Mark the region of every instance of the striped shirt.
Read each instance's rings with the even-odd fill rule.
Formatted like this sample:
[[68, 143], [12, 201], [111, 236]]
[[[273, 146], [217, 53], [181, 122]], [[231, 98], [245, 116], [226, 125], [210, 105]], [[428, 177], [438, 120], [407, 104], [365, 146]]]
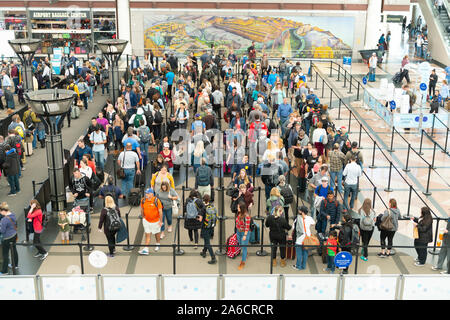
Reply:
[[236, 227], [237, 231], [242, 232], [248, 232], [250, 229], [250, 225], [251, 217], [248, 215], [247, 214], [243, 220], [239, 219], [239, 214], [236, 219]]

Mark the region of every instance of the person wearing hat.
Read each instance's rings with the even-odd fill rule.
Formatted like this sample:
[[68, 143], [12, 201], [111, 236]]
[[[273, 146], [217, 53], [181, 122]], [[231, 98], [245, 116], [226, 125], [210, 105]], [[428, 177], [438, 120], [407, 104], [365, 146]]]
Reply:
[[[288, 240], [294, 240], [295, 244], [296, 254], [297, 259], [295, 264], [291, 267], [295, 270], [302, 270], [306, 269], [306, 265], [308, 256], [308, 250], [303, 246], [303, 242], [306, 236], [311, 236], [311, 226], [315, 224], [315, 223], [312, 217], [308, 215], [308, 209], [304, 206], [299, 206], [298, 209], [297, 215], [293, 223], [291, 231], [296, 231], [294, 232], [289, 232]], [[295, 239], [291, 236], [294, 235]]]
[[311, 216], [314, 217], [316, 210], [319, 210], [320, 206], [322, 200], [327, 197], [328, 191], [333, 189], [329, 184], [328, 166], [323, 165], [318, 173], [314, 175], [312, 179], [310, 180], [310, 184], [313, 188], [313, 197], [310, 198], [311, 209]]
[[138, 121], [142, 120], [144, 121], [144, 125], [147, 126], [146, 116], [144, 114], [144, 109], [141, 107], [139, 107], [136, 112], [136, 113], [131, 116], [128, 122], [128, 123], [136, 129], [140, 127], [140, 122]]
[[139, 251], [139, 254], [144, 255], [149, 255], [149, 251], [148, 247], [150, 244], [151, 238], [151, 234], [155, 234], [156, 243], [155, 252], [159, 251], [160, 239], [161, 227], [163, 223], [163, 215], [162, 211], [163, 207], [161, 201], [156, 197], [154, 192], [152, 188], [148, 188], [145, 192], [145, 196], [141, 201], [141, 212], [142, 222], [144, 230], [145, 236], [145, 247]]
[[159, 153], [163, 156], [165, 163], [169, 164], [168, 165], [168, 170], [171, 175], [173, 175], [174, 166], [173, 162], [174, 156], [173, 152], [170, 148], [170, 146], [169, 142], [164, 142], [163, 145], [163, 150]]
[[204, 134], [206, 127], [205, 123], [201, 120], [201, 118], [200, 114], [197, 113], [195, 116], [195, 119], [191, 126], [191, 135], [194, 136], [198, 134]]
[[[357, 195], [358, 187], [358, 179], [362, 174], [362, 170], [360, 166], [356, 162], [356, 156], [352, 156], [350, 159], [351, 162], [345, 166], [343, 173], [344, 178], [345, 176], [344, 189], [344, 195], [343, 199], [344, 205], [346, 211], [353, 209], [355, 200]], [[352, 196], [350, 202], [350, 207], [348, 203], [348, 198], [351, 192]]]

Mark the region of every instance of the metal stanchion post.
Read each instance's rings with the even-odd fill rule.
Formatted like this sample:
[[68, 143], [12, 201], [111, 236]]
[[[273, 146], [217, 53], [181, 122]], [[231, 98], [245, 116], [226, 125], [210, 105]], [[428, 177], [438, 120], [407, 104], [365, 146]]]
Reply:
[[332, 75], [332, 63], [334, 62], [330, 61], [330, 76], [329, 76], [331, 79]]
[[333, 89], [331, 88], [330, 92], [330, 96], [329, 109], [332, 109], [332, 105], [333, 93]]
[[362, 133], [362, 124], [360, 123], [359, 137], [358, 140], [358, 149], [362, 149], [361, 143]]
[[432, 167], [433, 166], [429, 165], [429, 169], [428, 174], [427, 184], [426, 191], [422, 193], [425, 194], [423, 195], [429, 196], [433, 193], [429, 192], [430, 177], [431, 173]]
[[183, 217], [179, 216], [177, 218], [177, 250], [175, 252], [176, 255], [183, 255], [185, 253], [183, 249], [180, 248], [180, 223], [182, 218]]
[[264, 240], [264, 218], [261, 218], [261, 245], [260, 250], [256, 252], [256, 255], [261, 256], [267, 256], [268, 253], [264, 250], [263, 246]]
[[176, 245], [174, 244], [172, 244], [172, 248], [173, 264], [173, 273], [175, 276], [176, 272]]
[[338, 76], [337, 81], [340, 81], [340, 66], [338, 63]]
[[261, 196], [261, 187], [258, 187], [258, 210], [257, 217], [260, 218], [260, 208], [261, 200], [260, 202]]
[[338, 116], [337, 120], [341, 120], [340, 116], [341, 112], [341, 107], [342, 101], [339, 97], [338, 115]]
[[448, 140], [449, 132], [449, 128], [447, 128], [446, 137], [445, 141], [444, 150], [441, 151], [444, 153], [448, 152], [447, 151]]
[[[87, 244], [83, 249], [86, 251], [92, 251], [94, 248], [95, 247], [90, 244], [90, 237], [91, 225], [90, 216], [87, 223], [86, 231], [87, 239]], [[89, 215], [90, 215], [90, 213], [86, 213]]]
[[391, 183], [391, 179], [392, 167], [393, 166], [392, 161], [390, 161], [389, 172], [388, 184], [387, 188], [384, 189], [385, 192], [392, 192], [393, 190], [394, 189], [390, 188]]
[[391, 152], [395, 152], [394, 148], [393, 150], [393, 145], [395, 132], [395, 128], [396, 127], [392, 126], [391, 137], [390, 148], [386, 151], [393, 153]]
[[81, 274], [84, 274], [84, 268], [83, 253], [82, 244], [80, 243], [78, 243], [79, 251], [80, 260]]
[[377, 187], [375, 186], [374, 185], [373, 193], [372, 206], [375, 207], [376, 195], [377, 191]]
[[[269, 261], [270, 261], [270, 274], [273, 274], [273, 263], [272, 259], [274, 251], [274, 245], [275, 244], [271, 243], [271, 253]], [[281, 247], [280, 248], [281, 250]]]
[[346, 79], [347, 81], [346, 77], [347, 79], [345, 68], [344, 71], [344, 83], [343, 88], [346, 88]]
[[[219, 221], [219, 248], [220, 249], [216, 250], [215, 254], [221, 256], [226, 254], [226, 247], [225, 249], [223, 245], [224, 243], [224, 238], [225, 234], [224, 229], [224, 225], [226, 218], [224, 215], [224, 199], [222, 197], [221, 205], [221, 216], [218, 217]], [[221, 194], [221, 197], [225, 196], [224, 195], [224, 189], [223, 186], [220, 190]]]
[[403, 169], [403, 171], [408, 172], [411, 170], [408, 168], [409, 164], [409, 159], [411, 147], [411, 145], [409, 142], [408, 145], [407, 156], [405, 169]]
[[322, 79], [323, 83], [322, 81], [322, 93], [321, 98], [325, 97], [324, 96], [324, 91], [325, 83], [324, 79]]
[[317, 72], [316, 75], [315, 88], [313, 89], [317, 90], [318, 75], [318, 74]]
[[437, 240], [439, 232], [439, 228], [440, 218], [437, 218], [437, 220], [435, 234], [433, 249], [428, 251], [431, 255], [438, 255], [439, 253], [439, 251], [436, 251], [437, 244]]
[[419, 150], [419, 155], [423, 155], [424, 153], [422, 152], [423, 136], [423, 128], [421, 131], [421, 136]]
[[189, 179], [188, 175], [189, 171], [189, 165], [187, 164], [185, 164], [185, 168], [186, 180], [185, 185], [186, 189], [189, 188], [189, 184], [188, 183]]
[[129, 234], [129, 214], [132, 208], [131, 206], [129, 210], [126, 214], [126, 220], [127, 238], [127, 245], [123, 247], [123, 250], [126, 251], [130, 251], [134, 249], [134, 248], [135, 247], [130, 245]]
[[16, 271], [15, 254], [14, 249], [15, 243], [12, 243], [11, 241], [10, 246], [11, 261], [12, 271], [13, 275], [16, 275]]
[[348, 132], [350, 135], [351, 129], [351, 125], [352, 111], [350, 111], [349, 119], [348, 128]]
[[356, 100], [359, 100], [360, 84], [358, 81], [357, 92], [357, 96]]
[[36, 183], [34, 179], [32, 182], [33, 193], [33, 197], [37, 196], [36, 195]]
[[349, 95], [350, 94], [352, 93], [352, 78], [353, 78], [350, 74], [349, 92], [348, 90]]
[[432, 163], [431, 165], [433, 169], [436, 169], [435, 164], [434, 166], [435, 162], [435, 158], [436, 148], [437, 143], [435, 142], [434, 141], [433, 154], [432, 159]]
[[411, 185], [409, 185], [409, 192], [408, 203], [407, 216], [409, 217], [410, 215], [411, 201], [413, 186]]
[[355, 259], [356, 257], [355, 261], [356, 259], [355, 264], [355, 269], [354, 274], [357, 274], [358, 267], [358, 263], [359, 259], [358, 260], [359, 254], [359, 250], [360, 248], [358, 243], [356, 246], [356, 252]]
[[376, 146], [376, 142], [374, 139], [373, 151], [372, 160], [372, 164], [368, 167], [372, 169], [377, 167], [374, 165], [375, 151]]

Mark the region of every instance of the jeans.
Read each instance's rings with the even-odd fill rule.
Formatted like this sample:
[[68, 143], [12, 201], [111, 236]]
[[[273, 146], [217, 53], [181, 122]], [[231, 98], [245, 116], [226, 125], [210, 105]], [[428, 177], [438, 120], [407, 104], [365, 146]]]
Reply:
[[242, 262], [245, 262], [247, 258], [247, 249], [246, 245], [248, 245], [250, 236], [251, 235], [247, 234], [245, 242], [243, 239], [244, 235], [244, 232], [238, 231], [237, 232], [237, 238], [239, 245], [240, 247], [241, 245], [242, 255]]
[[450, 247], [447, 247], [445, 243], [444, 242], [439, 252], [437, 265], [436, 265], [438, 269], [442, 269], [446, 258], [447, 258], [447, 251], [448, 251], [450, 255]]
[[172, 209], [171, 207], [168, 209], [163, 209], [163, 223], [161, 229], [161, 231], [164, 231], [165, 229], [165, 221], [167, 218], [167, 222], [168, 226], [171, 226], [172, 224]]
[[212, 228], [202, 228], [201, 231], [201, 236], [203, 237], [204, 241], [204, 247], [202, 251], [206, 254], [206, 251], [208, 251], [212, 259], [216, 258], [212, 247], [210, 242], [214, 229]]
[[330, 171], [331, 185], [331, 187], [336, 191], [335, 182], [337, 176], [337, 183], [338, 191], [341, 193], [343, 193], [342, 180], [343, 174], [343, 170], [341, 170], [338, 172]]
[[86, 95], [86, 93], [82, 93], [81, 92], [80, 97], [83, 102], [85, 110], [89, 109], [88, 108], [88, 99]]
[[[420, 264], [424, 264], [426, 263], [427, 253], [427, 249], [426, 247], [428, 243], [423, 242], [418, 239], [415, 239], [414, 242], [415, 249], [418, 255], [418, 259]], [[418, 248], [422, 246], [425, 248]]]
[[93, 102], [94, 88], [93, 86], [89, 86], [89, 91], [90, 95], [89, 100], [91, 102]]
[[110, 93], [109, 88], [109, 83], [106, 84], [103, 84], [102, 87], [102, 93], [103, 95], [106, 87], [107, 93], [108, 94]]
[[10, 193], [13, 194], [20, 192], [19, 178], [19, 174], [15, 174], [17, 175], [11, 175], [7, 176], [7, 180], [10, 186]]
[[376, 68], [374, 68], [370, 67], [369, 70], [369, 75], [374, 74], [375, 74], [375, 72]]
[[14, 236], [8, 239], [4, 239], [2, 242], [2, 251], [3, 261], [1, 273], [6, 274], [8, 273], [9, 255], [11, 251], [11, 242], [13, 245], [13, 250], [14, 258], [13, 256], [15, 266], [18, 266], [18, 255], [17, 250], [15, 245], [16, 241], [16, 236]]
[[296, 265], [297, 269], [303, 270], [306, 269], [306, 264], [308, 256], [308, 250], [304, 249], [304, 246], [302, 245], [297, 245], [296, 243], [295, 247], [297, 259], [296, 261]]
[[122, 179], [122, 191], [125, 196], [128, 197], [130, 191], [134, 186], [135, 169], [134, 168], [132, 169], [124, 169], [125, 177], [126, 178]]
[[422, 57], [422, 48], [421, 46], [417, 46], [416, 51], [416, 56], [418, 57]]
[[38, 132], [38, 130], [36, 129], [34, 130], [33, 131], [33, 135], [32, 148], [35, 149], [37, 148]]
[[100, 150], [102, 151], [95, 151], [93, 152], [95, 160], [95, 165], [103, 170], [104, 169], [105, 157], [104, 159], [105, 150]]
[[[345, 209], [349, 210], [350, 208], [353, 209], [353, 208], [357, 193], [357, 184], [351, 185], [345, 183], [344, 186], [344, 205]], [[352, 193], [350, 201], [350, 206], [349, 208], [348, 202], [348, 198], [350, 194], [350, 192]]]
[[334, 261], [335, 256], [327, 256], [327, 268], [332, 272], [336, 271], [335, 270], [335, 266]]
[[36, 233], [35, 231], [33, 238], [33, 244], [38, 251], [38, 253], [42, 255], [47, 253], [47, 251], [42, 247], [40, 239], [40, 233]]
[[141, 152], [142, 150], [147, 157], [148, 159], [148, 152], [149, 146], [149, 142], [142, 142], [141, 140], [140, 145]]
[[19, 78], [17, 77], [13, 78], [12, 78], [14, 85], [14, 93], [17, 93], [17, 87], [19, 83]]
[[362, 250], [361, 255], [365, 257], [366, 259], [368, 256], [368, 246], [371, 238], [373, 234], [373, 230], [369, 231], [365, 230], [360, 230], [361, 239], [362, 243]]

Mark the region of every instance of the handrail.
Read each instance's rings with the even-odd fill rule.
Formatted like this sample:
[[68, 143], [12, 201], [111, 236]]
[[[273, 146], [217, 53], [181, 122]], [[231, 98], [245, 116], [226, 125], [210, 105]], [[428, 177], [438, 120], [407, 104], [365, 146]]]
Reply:
[[[404, 181], [408, 186], [412, 186], [407, 180], [401, 173], [398, 169], [384, 152], [378, 145], [375, 140], [361, 122], [353, 113], [349, 106], [342, 100], [341, 102], [347, 109], [350, 113], [350, 120], [349, 118], [350, 122], [351, 120], [352, 113], [355, 119], [360, 125], [361, 128], [365, 131], [367, 136], [371, 139], [388, 162], [392, 163], [392, 167], [396, 170], [399, 175]], [[316, 71], [316, 74], [318, 74], [325, 84], [332, 90], [331, 86], [329, 85], [318, 68], [318, 67], [313, 64], [312, 63], [312, 67], [311, 72]], [[429, 207], [426, 203], [417, 192], [413, 186], [412, 189], [421, 200], [427, 207]], [[431, 213], [437, 218], [438, 218], [437, 214], [430, 208]], [[336, 97], [338, 97], [339, 96], [335, 93]]]

